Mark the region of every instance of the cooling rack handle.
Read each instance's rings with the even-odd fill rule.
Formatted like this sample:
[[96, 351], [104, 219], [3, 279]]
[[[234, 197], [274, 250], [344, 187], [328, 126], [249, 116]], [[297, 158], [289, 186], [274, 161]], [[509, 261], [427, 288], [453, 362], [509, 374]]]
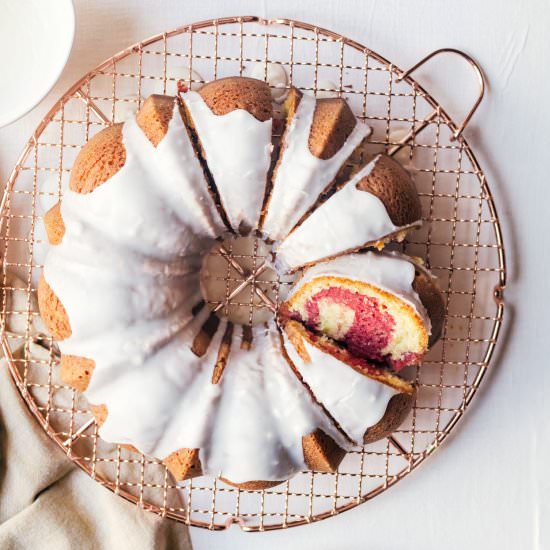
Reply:
[[477, 77], [479, 86], [479, 93], [474, 104], [462, 122], [458, 127], [454, 133], [453, 138], [456, 139], [460, 136], [467, 126], [480, 104], [484, 96], [485, 90], [485, 78], [479, 64], [470, 56], [461, 50], [450, 48], [441, 48], [430, 53], [400, 75], [397, 80], [400, 81], [406, 78], [431, 59], [442, 54], [451, 54], [459, 56], [468, 62], [474, 71]]

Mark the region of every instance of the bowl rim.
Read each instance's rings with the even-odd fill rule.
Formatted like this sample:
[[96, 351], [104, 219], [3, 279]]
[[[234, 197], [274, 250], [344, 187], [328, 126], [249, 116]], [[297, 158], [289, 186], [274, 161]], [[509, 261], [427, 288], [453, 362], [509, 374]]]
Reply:
[[55, 71], [53, 71], [51, 79], [45, 87], [36, 95], [34, 99], [27, 104], [22, 104], [19, 108], [12, 111], [11, 114], [4, 116], [0, 112], [0, 128], [5, 127], [20, 119], [31, 111], [46, 97], [56, 84], [66, 66], [74, 44], [76, 25], [76, 15], [73, 0], [58, 0], [65, 4], [60, 9], [66, 12], [68, 25], [65, 30], [70, 36], [64, 55], [59, 60], [60, 62]]

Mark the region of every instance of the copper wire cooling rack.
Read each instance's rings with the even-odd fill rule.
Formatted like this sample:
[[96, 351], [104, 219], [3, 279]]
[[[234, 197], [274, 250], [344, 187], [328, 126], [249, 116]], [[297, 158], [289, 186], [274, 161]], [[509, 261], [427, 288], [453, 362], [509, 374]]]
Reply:
[[[368, 501], [400, 480], [436, 451], [465, 412], [486, 374], [502, 323], [506, 268], [499, 221], [485, 176], [462, 134], [485, 91], [481, 71], [471, 58], [454, 50], [438, 50], [405, 72], [367, 48], [336, 33], [294, 21], [240, 17], [201, 22], [158, 35], [112, 57], [75, 84], [49, 112], [32, 135], [9, 180], [1, 208], [3, 287], [1, 321], [3, 349], [20, 393], [44, 429], [75, 463], [101, 484], [146, 509], [195, 526], [222, 529], [236, 522], [245, 530], [254, 531], [283, 528], [321, 520]], [[284, 484], [265, 491], [240, 491], [208, 476], [177, 484], [158, 461], [100, 440], [86, 400], [59, 381], [57, 345], [45, 334], [36, 309], [35, 289], [47, 247], [42, 221], [43, 213], [62, 196], [75, 157], [87, 140], [103, 128], [122, 118], [130, 106], [138, 107], [150, 93], [175, 93], [178, 79], [192, 87], [221, 76], [248, 74], [259, 63], [267, 77], [269, 64], [283, 65], [292, 84], [311, 94], [335, 94], [346, 98], [354, 111], [374, 128], [366, 154], [384, 150], [395, 156], [411, 171], [421, 198], [425, 224], [404, 245], [405, 252], [422, 258], [438, 277], [446, 299], [447, 315], [442, 339], [430, 352], [423, 366], [409, 371], [420, 391], [410, 418], [389, 438], [347, 454], [337, 474], [304, 472]], [[466, 119], [459, 124], [410, 76], [420, 65], [435, 55], [459, 55], [469, 62], [480, 82], [480, 95]], [[278, 283], [261, 271], [261, 245], [246, 254], [236, 252], [230, 244], [215, 253], [228, 264], [227, 277], [233, 285], [213, 308], [249, 307], [251, 317], [262, 308], [273, 308], [273, 288], [278, 297]]]

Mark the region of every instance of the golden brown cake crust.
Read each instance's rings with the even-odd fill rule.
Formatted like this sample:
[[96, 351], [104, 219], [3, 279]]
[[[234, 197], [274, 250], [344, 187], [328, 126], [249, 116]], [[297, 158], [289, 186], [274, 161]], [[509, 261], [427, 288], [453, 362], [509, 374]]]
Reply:
[[319, 429], [302, 438], [302, 445], [305, 462], [309, 469], [320, 472], [326, 472], [330, 473], [335, 472], [346, 454], [344, 450], [337, 445], [333, 439], [321, 430]]
[[62, 355], [60, 362], [60, 377], [62, 382], [73, 387], [76, 391], [84, 392], [88, 386], [96, 363], [93, 360], [82, 357], [71, 355]]
[[[347, 102], [341, 98], [322, 98], [317, 99], [308, 141], [308, 146], [312, 154], [318, 158], [326, 160], [335, 155], [344, 144], [356, 125], [357, 121]], [[282, 138], [284, 144], [291, 121], [295, 115], [303, 94], [298, 89], [293, 87], [289, 92], [284, 104], [286, 124]]]
[[61, 214], [61, 203], [57, 202], [51, 209], [47, 211], [44, 217], [44, 223], [49, 243], [53, 245], [61, 244], [65, 231], [65, 226]]
[[293, 118], [295, 114], [302, 96], [302, 92], [300, 92], [297, 88], [293, 87], [289, 90], [289, 92], [284, 102], [283, 108], [286, 120], [288, 122]]
[[199, 456], [199, 449], [193, 449], [183, 448], [176, 451], [163, 460], [163, 464], [167, 467], [177, 481], [188, 479], [202, 475], [202, 467]]
[[380, 155], [372, 171], [357, 183], [357, 188], [371, 193], [379, 198], [383, 203], [393, 224], [399, 227], [411, 224], [421, 219], [422, 215], [419, 197], [413, 182], [407, 171], [395, 160], [385, 155]]
[[124, 164], [126, 159], [126, 152], [122, 140], [122, 124], [116, 124], [104, 129], [89, 140], [80, 152], [71, 171], [70, 189], [75, 192], [84, 194], [91, 192], [117, 173]]
[[244, 490], [254, 491], [268, 489], [284, 483], [287, 480], [275, 481], [260, 481], [262, 480], [254, 481], [248, 481], [240, 483], [235, 483], [223, 477], [220, 477], [221, 480], [231, 486]]
[[160, 143], [168, 131], [168, 127], [174, 113], [175, 97], [154, 94], [147, 98], [138, 112], [136, 116], [137, 123], [148, 138], [155, 147]]
[[191, 348], [194, 354], [199, 357], [202, 357], [207, 351], [211, 341], [218, 328], [220, 323], [220, 319], [216, 314], [212, 312], [203, 324], [194, 339]]
[[332, 157], [341, 149], [357, 123], [356, 119], [350, 108], [345, 100], [341, 98], [323, 98], [317, 100], [309, 136], [308, 145], [311, 153], [318, 158], [327, 160]]
[[37, 291], [39, 311], [49, 333], [57, 340], [63, 340], [67, 338], [71, 335], [71, 329], [68, 317], [64, 307], [42, 275], [39, 282]]
[[212, 384], [218, 384], [222, 377], [226, 367], [230, 352], [233, 334], [233, 325], [230, 321], [226, 327], [218, 352], [211, 380]]
[[427, 312], [431, 322], [431, 333], [429, 341], [429, 347], [433, 346], [441, 336], [445, 318], [445, 306], [444, 299], [435, 279], [428, 274], [422, 271], [417, 271], [413, 285], [414, 290], [418, 293], [419, 297]]
[[412, 394], [403, 394], [394, 395], [389, 402], [385, 414], [379, 422], [372, 427], [368, 428], [364, 436], [364, 444], [375, 442], [388, 436], [396, 430], [404, 421], [408, 415], [415, 401], [416, 393]]
[[108, 413], [108, 411], [106, 405], [91, 405], [91, 410], [93, 415], [94, 415], [96, 422], [99, 427], [104, 423], [107, 417]]
[[271, 95], [269, 87], [265, 82], [256, 79], [245, 77], [229, 77], [212, 81], [204, 85], [200, 88], [199, 93], [210, 109], [217, 115], [224, 115], [238, 109], [243, 109], [247, 111], [260, 121], [265, 121], [272, 118], [273, 112]]

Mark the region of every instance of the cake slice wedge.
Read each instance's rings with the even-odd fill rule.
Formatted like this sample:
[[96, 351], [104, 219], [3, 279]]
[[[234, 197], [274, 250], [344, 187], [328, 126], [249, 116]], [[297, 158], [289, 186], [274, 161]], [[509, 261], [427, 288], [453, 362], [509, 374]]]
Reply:
[[439, 337], [444, 317], [444, 302], [435, 282], [428, 272], [405, 257], [392, 254], [369, 251], [365, 253], [343, 256], [331, 261], [320, 263], [305, 271], [289, 298], [280, 308], [280, 316], [299, 321], [318, 334], [327, 336], [342, 344], [354, 355], [379, 363], [385, 363], [397, 370], [409, 365], [419, 365], [430, 345]]
[[421, 207], [418, 195], [411, 177], [402, 166], [390, 157], [381, 154], [355, 173], [352, 178], [307, 216], [275, 249], [279, 267], [285, 271], [290, 271], [344, 254], [357, 251], [368, 246], [382, 248], [389, 240], [401, 241], [412, 229], [421, 226]]
[[272, 146], [272, 104], [269, 86], [265, 82], [247, 77], [228, 77], [207, 83], [197, 92], [190, 90], [180, 95], [187, 125], [191, 129], [201, 157], [210, 177], [213, 190], [217, 194], [229, 224], [235, 233], [246, 234], [258, 227], [271, 162]]
[[264, 206], [262, 231], [269, 240], [276, 241], [284, 239], [305, 214], [317, 201], [320, 195], [333, 185], [348, 159], [370, 133], [370, 127], [356, 119], [344, 98], [328, 98], [316, 99], [293, 88], [285, 102], [286, 126], [282, 139], [280, 154], [272, 175], [272, 188]]
[[338, 425], [355, 444], [359, 445], [375, 441], [391, 434], [404, 420], [411, 408], [415, 398], [416, 390], [413, 384], [394, 373], [389, 369], [355, 356], [342, 346], [327, 336], [316, 334], [297, 321], [291, 320], [283, 324], [283, 339], [286, 353], [296, 373]]

